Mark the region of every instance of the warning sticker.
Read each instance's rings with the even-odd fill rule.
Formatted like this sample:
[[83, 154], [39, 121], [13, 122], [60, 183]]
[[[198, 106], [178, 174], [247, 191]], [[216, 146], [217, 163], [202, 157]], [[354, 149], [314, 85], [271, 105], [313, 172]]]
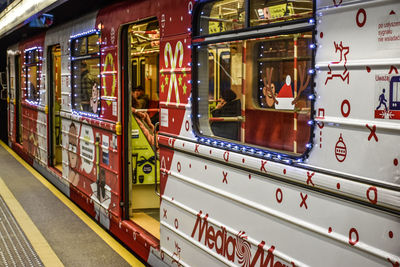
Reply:
[[381, 49], [391, 49], [398, 48], [400, 44], [400, 17], [392, 10], [389, 14], [389, 15], [385, 17], [380, 19], [380, 23], [378, 23], [377, 31], [377, 35], [378, 47]]

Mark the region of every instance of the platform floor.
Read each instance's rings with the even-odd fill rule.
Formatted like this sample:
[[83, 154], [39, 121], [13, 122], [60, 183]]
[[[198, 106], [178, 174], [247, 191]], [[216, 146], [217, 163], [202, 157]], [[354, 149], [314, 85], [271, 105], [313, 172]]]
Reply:
[[0, 266], [125, 266], [145, 266], [137, 259], [123, 246], [113, 238], [44, 178], [0, 141]]

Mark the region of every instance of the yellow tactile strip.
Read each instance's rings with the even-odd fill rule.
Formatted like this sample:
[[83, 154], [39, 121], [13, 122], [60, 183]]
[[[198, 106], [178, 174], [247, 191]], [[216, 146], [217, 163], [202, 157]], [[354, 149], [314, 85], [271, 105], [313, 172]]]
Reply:
[[52, 249], [46, 240], [42, 235], [25, 211], [11, 192], [6, 185], [0, 176], [0, 194], [23, 231], [29, 240], [32, 246], [38, 255], [45, 266], [64, 266]]
[[10, 154], [23, 166], [39, 181], [47, 188], [63, 203], [90, 228], [106, 243], [117, 253], [126, 261], [132, 266], [145, 266], [138, 259], [102, 228], [87, 215], [77, 206], [47, 180], [31, 166], [27, 163], [21, 158], [11, 149], [7, 146], [4, 142], [0, 141], [0, 145]]

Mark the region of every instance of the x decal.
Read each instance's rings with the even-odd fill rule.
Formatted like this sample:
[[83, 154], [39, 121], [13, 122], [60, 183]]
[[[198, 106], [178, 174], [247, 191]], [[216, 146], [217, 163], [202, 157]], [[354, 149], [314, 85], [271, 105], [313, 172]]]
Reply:
[[226, 182], [224, 183], [228, 184], [227, 177], [228, 173], [227, 172], [225, 173], [224, 171], [222, 172], [224, 177], [222, 181], [222, 183]]
[[314, 186], [314, 184], [312, 180], [312, 176], [313, 177], [315, 173], [313, 172], [310, 174], [308, 171], [307, 173], [307, 178], [308, 176], [307, 181], [307, 185], [312, 184], [310, 185]]
[[262, 160], [261, 162], [261, 166], [260, 171], [263, 171], [263, 169], [266, 173], [267, 171], [265, 168], [265, 164], [266, 166], [267, 161]]
[[376, 142], [378, 142], [378, 138], [376, 134], [376, 125], [374, 125], [373, 124], [372, 129], [367, 123], [366, 126], [371, 132], [368, 138], [368, 142], [369, 141], [373, 138], [371, 137], [374, 137]]
[[198, 147], [199, 149], [199, 144], [195, 144], [195, 148], [194, 152], [200, 153], [199, 152]]
[[163, 213], [163, 218], [167, 219], [167, 209], [163, 209], [164, 215]]
[[304, 197], [303, 195], [300, 191], [300, 195], [302, 199], [302, 203], [301, 201], [300, 207], [302, 207], [304, 205], [306, 209], [308, 209], [307, 205], [306, 200], [308, 196], [306, 193]]

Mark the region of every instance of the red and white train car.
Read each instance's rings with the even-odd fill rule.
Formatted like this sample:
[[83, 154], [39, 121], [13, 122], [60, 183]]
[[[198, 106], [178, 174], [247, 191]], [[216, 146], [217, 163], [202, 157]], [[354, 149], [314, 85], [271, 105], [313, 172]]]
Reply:
[[259, 266], [400, 266], [400, 168], [399, 164], [400, 56], [400, 3], [396, 0], [317, 0], [291, 1], [269, 0], [228, 0], [202, 1], [146, 0], [119, 2], [36, 36], [19, 42], [8, 48], [9, 116], [9, 145], [89, 214], [151, 265], [205, 266], [224, 265]]

